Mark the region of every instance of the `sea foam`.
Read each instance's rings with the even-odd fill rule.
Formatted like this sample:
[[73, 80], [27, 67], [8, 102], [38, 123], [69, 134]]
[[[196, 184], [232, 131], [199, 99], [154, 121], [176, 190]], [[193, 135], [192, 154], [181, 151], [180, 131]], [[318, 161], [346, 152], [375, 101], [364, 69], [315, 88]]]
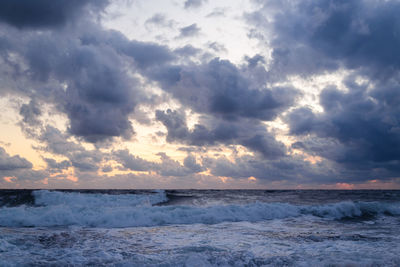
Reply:
[[225, 222], [231, 222], [248, 221], [253, 222], [302, 216], [315, 216], [326, 219], [362, 218], [364, 217], [389, 215], [396, 216], [400, 215], [400, 203], [366, 202], [354, 202], [350, 201], [319, 205], [296, 205], [285, 203], [267, 203], [259, 202], [242, 205], [186, 206], [177, 206], [173, 205], [159, 206], [153, 206], [167, 200], [164, 190], [149, 194], [122, 194], [118, 195], [70, 193], [51, 191], [34, 191], [36, 206], [4, 207], [0, 209], [0, 226], [17, 227], [28, 227], [65, 226], [73, 225], [87, 227], [122, 227], [155, 226], [174, 224], [213, 224]]

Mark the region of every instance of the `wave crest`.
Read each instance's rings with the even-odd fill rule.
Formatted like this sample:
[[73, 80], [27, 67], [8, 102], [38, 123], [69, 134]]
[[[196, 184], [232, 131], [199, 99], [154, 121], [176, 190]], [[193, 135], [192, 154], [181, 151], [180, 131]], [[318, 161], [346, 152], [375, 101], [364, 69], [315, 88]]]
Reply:
[[209, 224], [228, 222], [248, 221], [253, 222], [302, 216], [315, 216], [327, 219], [362, 218], [372, 216], [389, 215], [396, 216], [400, 215], [400, 203], [364, 202], [353, 202], [349, 201], [322, 205], [296, 205], [285, 203], [264, 203], [260, 202], [242, 205], [188, 206], [151, 206], [167, 200], [164, 190], [151, 194], [126, 194], [118, 195], [96, 194], [88, 194], [42, 191], [34, 192], [36, 206], [4, 207], [0, 209], [0, 226], [19, 227], [33, 226], [37, 227], [74, 225], [88, 227], [124, 227], [155, 226], [173, 224], [192, 224], [196, 223]]
[[92, 208], [113, 207], [117, 207], [124, 206], [128, 207], [141, 206], [149, 206], [161, 203], [166, 202], [168, 199], [164, 190], [157, 190], [153, 193], [145, 194], [110, 194], [94, 193], [86, 194], [88, 193], [52, 191], [44, 190], [32, 191], [32, 193], [35, 199], [35, 205], [42, 206], [57, 206], [61, 205], [70, 206], [79, 206]]

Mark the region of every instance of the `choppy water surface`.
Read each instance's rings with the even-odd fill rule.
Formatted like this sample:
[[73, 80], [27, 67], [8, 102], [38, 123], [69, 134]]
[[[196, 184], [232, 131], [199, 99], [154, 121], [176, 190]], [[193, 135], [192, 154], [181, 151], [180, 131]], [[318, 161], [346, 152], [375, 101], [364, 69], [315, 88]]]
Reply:
[[312, 190], [290, 191], [240, 190], [160, 190], [156, 191], [142, 190], [90, 190], [60, 191], [0, 190], [0, 266], [46, 265], [185, 266], [377, 266], [400, 266], [400, 191], [330, 191]]

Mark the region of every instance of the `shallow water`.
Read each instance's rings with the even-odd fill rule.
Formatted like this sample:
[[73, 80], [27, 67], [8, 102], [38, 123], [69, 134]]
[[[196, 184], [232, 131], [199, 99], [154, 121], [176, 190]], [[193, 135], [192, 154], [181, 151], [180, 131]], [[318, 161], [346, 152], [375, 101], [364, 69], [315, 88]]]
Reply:
[[181, 266], [400, 266], [400, 191], [261, 191], [249, 190], [223, 191], [219, 190], [141, 191], [70, 191], [66, 192], [44, 191], [3, 191], [1, 195], [0, 222], [0, 266], [47, 265]]

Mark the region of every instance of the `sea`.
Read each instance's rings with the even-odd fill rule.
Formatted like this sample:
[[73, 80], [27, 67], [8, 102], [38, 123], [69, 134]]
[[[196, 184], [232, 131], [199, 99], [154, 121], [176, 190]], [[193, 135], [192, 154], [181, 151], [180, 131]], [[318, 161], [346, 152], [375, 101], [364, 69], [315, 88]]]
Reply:
[[400, 191], [391, 190], [156, 190], [0, 190], [0, 266], [308, 266], [400, 266]]

